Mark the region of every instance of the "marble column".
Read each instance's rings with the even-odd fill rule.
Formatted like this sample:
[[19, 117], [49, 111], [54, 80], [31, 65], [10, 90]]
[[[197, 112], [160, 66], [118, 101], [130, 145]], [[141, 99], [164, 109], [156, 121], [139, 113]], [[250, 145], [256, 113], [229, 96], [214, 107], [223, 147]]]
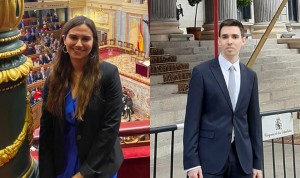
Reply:
[[[205, 0], [205, 22], [203, 26], [204, 30], [203, 32], [202, 30], [201, 40], [210, 40], [214, 39], [214, 33], [213, 14], [214, 16], [213, 8], [213, 4], [214, 6], [213, 0]], [[222, 0], [218, 2], [219, 18], [219, 22], [223, 21], [223, 20], [231, 18], [232, 19], [237, 19], [237, 7], [236, 0]]]
[[201, 40], [210, 40], [214, 39], [214, 33], [213, 16], [213, 0], [205, 0], [204, 5], [205, 17], [205, 21], [203, 25], [201, 26], [205, 29], [201, 32]]
[[[253, 0], [254, 6], [254, 18], [255, 22], [253, 27], [252, 38], [256, 39], [261, 38], [263, 34], [267, 28], [269, 24], [279, 7], [281, 3], [281, 0], [255, 0], [254, 2]], [[275, 25], [273, 29], [268, 38], [275, 38], [282, 33], [288, 32], [287, 31], [284, 24], [279, 16]]]
[[226, 19], [237, 19], [237, 4], [236, 0], [219, 0], [218, 6], [219, 12], [219, 21], [222, 21]]
[[151, 0], [150, 3], [150, 29], [151, 41], [167, 41], [168, 39], [168, 35], [171, 34], [181, 34], [184, 32], [183, 31], [179, 29], [180, 24], [176, 19], [176, 0]]
[[297, 16], [297, 23], [299, 23], [300, 21], [300, 11], [299, 13], [300, 5], [300, 0], [297, 0], [297, 7], [298, 11]]
[[56, 9], [56, 12], [58, 16], [59, 20], [59, 22], [66, 21], [67, 20], [65, 12], [66, 7], [65, 9]]

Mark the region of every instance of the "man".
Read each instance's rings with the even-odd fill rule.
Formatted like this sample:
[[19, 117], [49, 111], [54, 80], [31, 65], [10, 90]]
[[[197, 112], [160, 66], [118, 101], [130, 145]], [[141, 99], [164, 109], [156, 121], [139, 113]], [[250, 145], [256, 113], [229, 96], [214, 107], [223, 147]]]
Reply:
[[52, 54], [50, 61], [53, 62], [54, 62], [56, 57], [56, 53], [55, 52], [53, 53]]
[[35, 82], [35, 77], [33, 73], [32, 72], [31, 70], [30, 73], [28, 76], [27, 84], [33, 84], [31, 83]]
[[36, 81], [43, 80], [42, 74], [40, 70], [38, 71], [37, 71], [35, 75]]
[[43, 68], [45, 67], [41, 67], [40, 72], [42, 76], [42, 80], [45, 80], [47, 76], [46, 73], [45, 69]]
[[20, 23], [19, 24], [19, 30], [24, 28], [25, 27], [25, 23], [23, 19], [22, 19]]
[[243, 32], [243, 26], [238, 20], [229, 19], [224, 21], [220, 24], [218, 41], [221, 48], [221, 54], [216, 58], [196, 66], [193, 70], [189, 88], [186, 111], [184, 131], [184, 168], [190, 178], [262, 178], [261, 163], [262, 165], [262, 148], [261, 125], [259, 106], [257, 77], [255, 73], [239, 62], [239, 52], [241, 48], [245, 43], [245, 38]]
[[38, 60], [39, 60], [39, 64], [42, 65], [46, 64], [45, 63], [45, 60], [41, 54], [40, 53]]
[[43, 58], [45, 64], [47, 64], [51, 62], [51, 60], [47, 53], [46, 53]]

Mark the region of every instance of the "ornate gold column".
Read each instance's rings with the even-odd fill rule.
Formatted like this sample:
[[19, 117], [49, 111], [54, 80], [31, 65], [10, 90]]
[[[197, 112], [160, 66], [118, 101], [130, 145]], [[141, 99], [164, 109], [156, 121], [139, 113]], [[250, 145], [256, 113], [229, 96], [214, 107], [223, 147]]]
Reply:
[[[2, 6], [0, 9], [0, 85], [0, 133], [1, 137], [0, 142], [0, 173], [1, 177], [10, 178], [20, 177], [24, 178], [31, 177], [38, 177], [37, 163], [31, 158], [29, 149], [32, 141], [33, 122], [28, 97], [26, 100], [26, 79], [32, 67], [32, 61], [22, 54], [26, 47], [26, 46], [22, 41], [18, 40], [20, 36], [20, 32], [16, 29], [23, 15], [24, 8], [24, 4], [23, 0], [3, 0]], [[18, 15], [16, 10], [17, 6], [19, 7]]]
[[174, 0], [151, 0], [150, 3], [150, 37], [151, 41], [167, 41], [168, 39], [168, 35], [171, 34], [183, 34], [183, 31], [178, 28], [180, 24], [176, 19], [176, 1]]

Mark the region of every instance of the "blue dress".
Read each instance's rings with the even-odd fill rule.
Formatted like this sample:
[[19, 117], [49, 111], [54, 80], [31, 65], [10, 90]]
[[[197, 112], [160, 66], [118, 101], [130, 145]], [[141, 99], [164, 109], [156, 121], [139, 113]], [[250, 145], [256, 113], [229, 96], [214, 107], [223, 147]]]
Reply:
[[68, 89], [68, 94], [65, 101], [65, 119], [66, 117], [64, 132], [64, 159], [65, 163], [64, 164], [65, 168], [63, 173], [57, 176], [57, 178], [70, 178], [80, 171], [80, 161], [78, 156], [78, 152], [76, 143], [75, 132], [75, 120], [74, 115], [76, 107], [76, 99], [73, 99], [70, 90], [70, 86]]
[[[76, 136], [75, 129], [75, 123], [76, 121], [74, 117], [76, 108], [76, 97], [74, 100], [72, 97], [71, 90], [70, 92], [70, 87], [68, 87], [67, 96], [65, 102], [65, 115], [66, 119], [65, 123], [64, 140], [64, 161], [65, 159], [64, 167], [65, 165], [64, 171], [59, 175], [55, 177], [58, 178], [70, 178], [80, 171], [80, 161], [78, 156], [78, 152], [77, 148], [75, 134]], [[117, 173], [112, 177], [113, 178], [117, 178]]]

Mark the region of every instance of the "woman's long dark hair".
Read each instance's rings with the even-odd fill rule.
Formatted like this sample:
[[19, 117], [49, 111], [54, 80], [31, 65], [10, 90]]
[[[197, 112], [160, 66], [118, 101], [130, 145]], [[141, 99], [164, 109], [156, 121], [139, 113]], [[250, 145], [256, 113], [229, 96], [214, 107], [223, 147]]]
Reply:
[[[99, 59], [98, 44], [98, 40], [96, 28], [94, 22], [90, 19], [86, 17], [82, 16], [77, 16], [69, 21], [65, 24], [62, 30], [62, 36], [66, 37], [70, 29], [80, 25], [85, 24], [90, 28], [93, 34], [93, 45], [86, 64], [84, 67], [84, 70], [80, 80], [80, 84], [78, 90], [77, 101], [77, 105], [75, 113], [75, 118], [83, 121], [82, 117], [85, 111], [95, 87], [100, 88], [100, 84], [101, 74], [99, 66], [100, 61]], [[74, 70], [68, 53], [64, 53], [62, 50], [66, 51], [64, 44], [63, 37], [61, 37], [60, 42], [60, 47], [52, 69], [49, 75], [48, 80], [49, 91], [46, 103], [46, 109], [50, 112], [57, 117], [63, 117], [63, 110], [65, 103], [65, 99], [69, 82], [73, 82], [72, 72]]]

